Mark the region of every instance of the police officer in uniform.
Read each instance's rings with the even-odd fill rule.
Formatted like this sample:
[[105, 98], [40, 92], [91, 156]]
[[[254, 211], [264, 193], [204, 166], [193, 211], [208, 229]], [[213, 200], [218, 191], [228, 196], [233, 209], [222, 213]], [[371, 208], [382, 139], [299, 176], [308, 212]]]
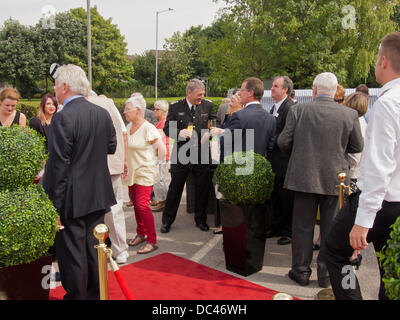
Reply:
[[193, 79], [189, 81], [186, 90], [186, 98], [175, 103], [171, 104], [164, 129], [166, 135], [175, 140], [171, 158], [171, 180], [163, 213], [161, 232], [168, 233], [172, 224], [176, 217], [185, 183], [189, 172], [194, 174], [196, 196], [195, 201], [195, 216], [194, 216], [196, 227], [203, 231], [208, 231], [209, 227], [206, 222], [207, 218], [206, 211], [208, 200], [210, 181], [210, 167], [211, 161], [209, 143], [201, 143], [201, 139], [208, 130], [208, 124], [210, 119], [216, 119], [213, 102], [204, 99], [205, 91], [204, 83], [197, 79]]

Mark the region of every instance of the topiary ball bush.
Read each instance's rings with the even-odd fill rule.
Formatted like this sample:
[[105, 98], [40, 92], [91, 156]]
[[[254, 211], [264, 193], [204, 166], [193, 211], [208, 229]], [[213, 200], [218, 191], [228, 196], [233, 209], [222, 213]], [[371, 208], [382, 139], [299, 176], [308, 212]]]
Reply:
[[27, 186], [33, 183], [36, 175], [42, 168], [44, 163], [47, 159], [46, 149], [43, 137], [34, 130], [29, 128], [26, 128], [16, 125], [9, 127], [0, 127], [0, 190], [15, 190], [23, 186]]
[[387, 297], [391, 300], [400, 300], [400, 218], [398, 218], [395, 224], [391, 227], [392, 229], [389, 240], [387, 241], [387, 245], [377, 254], [384, 272], [383, 280]]
[[237, 152], [224, 158], [224, 162], [219, 165], [216, 170], [213, 179], [213, 183], [219, 185], [219, 190], [226, 200], [236, 205], [251, 205], [264, 204], [266, 200], [270, 199], [274, 184], [274, 174], [270, 163], [262, 156], [251, 150], [246, 152]]
[[11, 266], [29, 263], [38, 259], [48, 254], [49, 247], [53, 245], [55, 236], [57, 229], [57, 221], [58, 213], [42, 187], [38, 185], [31, 184], [30, 186], [12, 191], [0, 191], [0, 266]]

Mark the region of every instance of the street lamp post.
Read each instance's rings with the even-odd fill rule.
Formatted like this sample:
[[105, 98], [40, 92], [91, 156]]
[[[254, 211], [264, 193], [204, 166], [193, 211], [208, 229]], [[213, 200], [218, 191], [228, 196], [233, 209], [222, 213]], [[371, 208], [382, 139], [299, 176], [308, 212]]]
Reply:
[[88, 61], [88, 78], [90, 85], [91, 89], [92, 87], [92, 63], [91, 44], [91, 28], [90, 9], [90, 0], [87, 0], [87, 41]]
[[156, 60], [155, 79], [155, 101], [157, 101], [158, 95], [158, 17], [160, 13], [168, 12], [173, 10], [172, 8], [168, 8], [168, 9], [156, 12]]

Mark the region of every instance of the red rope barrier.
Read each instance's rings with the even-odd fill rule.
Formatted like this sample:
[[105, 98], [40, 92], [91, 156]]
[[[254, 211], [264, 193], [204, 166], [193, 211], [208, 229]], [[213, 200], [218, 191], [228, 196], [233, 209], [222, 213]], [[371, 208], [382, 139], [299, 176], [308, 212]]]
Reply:
[[117, 270], [113, 272], [117, 280], [120, 287], [123, 292], [126, 299], [129, 300], [135, 300], [134, 296], [133, 295], [130, 291], [127, 285], [125, 280], [122, 275], [120, 270]]

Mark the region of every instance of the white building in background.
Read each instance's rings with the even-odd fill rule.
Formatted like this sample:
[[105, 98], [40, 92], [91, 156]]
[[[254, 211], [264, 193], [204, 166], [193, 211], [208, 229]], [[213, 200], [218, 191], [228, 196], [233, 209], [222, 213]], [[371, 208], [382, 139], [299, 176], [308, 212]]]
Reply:
[[[297, 103], [302, 103], [311, 102], [312, 100], [312, 90], [310, 89], [298, 89], [300, 90], [295, 90], [295, 97], [297, 101]], [[271, 96], [271, 90], [265, 90], [264, 95], [261, 101], [262, 105], [265, 110], [270, 111], [271, 107], [273, 106], [274, 102]], [[369, 88], [369, 92], [370, 96], [369, 101], [369, 106], [372, 106], [378, 98], [378, 96], [380, 89], [378, 88]], [[345, 89], [345, 96], [347, 96], [355, 92], [355, 89]]]

